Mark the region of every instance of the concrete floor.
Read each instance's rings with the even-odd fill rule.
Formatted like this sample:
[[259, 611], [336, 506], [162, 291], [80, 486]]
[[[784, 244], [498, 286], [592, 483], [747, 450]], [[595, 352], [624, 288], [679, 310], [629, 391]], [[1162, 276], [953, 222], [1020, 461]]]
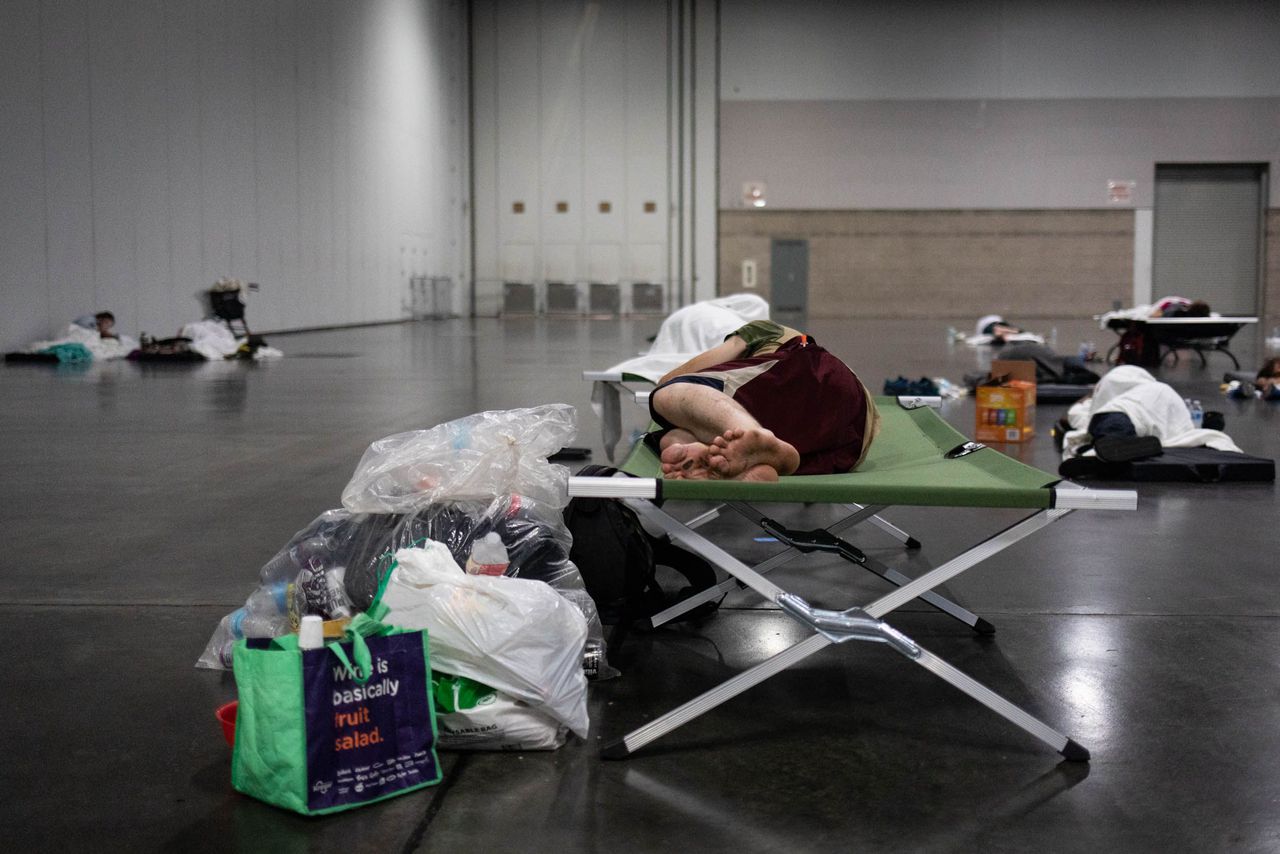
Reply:
[[[4, 549], [0, 613], [7, 632], [3, 711], [9, 735], [0, 773], [0, 836], [7, 850], [210, 851], [755, 851], [1276, 851], [1280, 846], [1280, 594], [1275, 568], [1277, 497], [1274, 485], [1142, 485], [1137, 513], [1074, 513], [941, 589], [997, 625], [995, 638], [980, 639], [946, 616], [908, 604], [891, 621], [915, 639], [1087, 746], [1093, 762], [1072, 763], [878, 644], [850, 644], [821, 652], [621, 763], [600, 760], [598, 747], [804, 635], [804, 629], [746, 594], [734, 594], [709, 621], [631, 636], [613, 658], [625, 675], [591, 687], [591, 737], [553, 753], [445, 755], [445, 784], [327, 819], [304, 819], [237, 795], [229, 785], [229, 756], [212, 711], [235, 693], [230, 675], [192, 668], [219, 617], [244, 601], [262, 563], [299, 528], [332, 506], [369, 440], [482, 410], [563, 401], [579, 407], [581, 445], [604, 457], [581, 368], [604, 368], [645, 348], [659, 321], [512, 318], [442, 321], [270, 337], [287, 357], [269, 364], [209, 364], [165, 370], [118, 362], [72, 372], [31, 366], [0, 369]], [[961, 377], [981, 365], [982, 354], [948, 342], [945, 329], [971, 320], [814, 322], [809, 331], [853, 365], [872, 389], [896, 375]], [[856, 541], [879, 559], [915, 575], [1018, 518], [1019, 513], [900, 509], [885, 515], [925, 541], [914, 555], [875, 531]], [[1280, 407], [1223, 400], [1216, 389], [1227, 359], [1214, 355], [1207, 370], [1185, 360], [1163, 376], [1180, 390], [1227, 414], [1227, 430], [1248, 453], [1280, 458]], [[785, 569], [788, 586], [826, 608], [865, 603], [886, 589], [872, 577], [819, 558], [804, 571]], [[1069, 353], [1084, 338], [1108, 345], [1113, 336], [1083, 319], [1031, 323]], [[1049, 471], [1057, 466], [1047, 427], [1066, 407], [1041, 406], [1036, 440], [1010, 452]], [[720, 541], [746, 558], [765, 554], [748, 527], [725, 521]], [[964, 432], [972, 431], [972, 402], [949, 403], [943, 415]], [[1244, 332], [1235, 343], [1246, 367], [1259, 362], [1262, 343]], [[777, 512], [801, 523], [822, 519], [824, 510], [789, 507]]]

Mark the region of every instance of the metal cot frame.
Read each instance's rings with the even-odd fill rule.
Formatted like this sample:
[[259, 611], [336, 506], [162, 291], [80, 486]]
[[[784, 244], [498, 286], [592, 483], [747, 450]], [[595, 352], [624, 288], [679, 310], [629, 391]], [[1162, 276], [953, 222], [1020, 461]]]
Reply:
[[[678, 521], [654, 502], [664, 498], [662, 479], [618, 477], [570, 477], [568, 495], [620, 499], [652, 527], [664, 532], [671, 540], [729, 573], [728, 579], [654, 616], [655, 627], [735, 588], [750, 587], [814, 634], [603, 747], [604, 758], [622, 759], [759, 683], [831, 645], [856, 641], [885, 644], [1073, 761], [1089, 761], [1089, 751], [1085, 747], [935, 655], [887, 623], [883, 617], [917, 597], [985, 635], [995, 631], [991, 623], [933, 591], [937, 587], [1076, 510], [1136, 510], [1137, 494], [1130, 490], [1090, 490], [1064, 481], [1045, 488], [1051, 492], [1049, 504], [913, 580], [873, 559], [836, 535], [841, 531], [869, 521], [910, 548], [919, 548], [919, 541], [880, 516], [886, 505], [844, 504], [852, 513], [819, 531], [789, 531], [742, 500], [729, 500], [686, 522]], [[835, 553], [894, 584], [896, 589], [866, 604], [839, 611], [819, 609], [767, 579], [765, 574], [802, 554], [816, 551]], [[754, 566], [748, 566], [696, 531], [727, 508], [735, 511], [774, 536], [789, 548]]]

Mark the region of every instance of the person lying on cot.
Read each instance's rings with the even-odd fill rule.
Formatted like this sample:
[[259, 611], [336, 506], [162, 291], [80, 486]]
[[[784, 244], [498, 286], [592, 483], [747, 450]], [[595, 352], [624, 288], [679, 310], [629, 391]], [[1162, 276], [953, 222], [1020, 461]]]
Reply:
[[660, 452], [664, 478], [775, 481], [783, 475], [840, 473], [853, 470], [863, 459], [879, 428], [879, 416], [870, 393], [850, 368], [804, 333], [764, 319], [742, 325], [720, 344], [692, 358], [664, 376], [648, 400], [653, 420], [662, 428], [645, 439]]
[[977, 335], [986, 335], [992, 338], [991, 344], [1004, 345], [1011, 337], [1022, 334], [1025, 330], [1007, 321], [1000, 315], [987, 315], [980, 319], [976, 325]]

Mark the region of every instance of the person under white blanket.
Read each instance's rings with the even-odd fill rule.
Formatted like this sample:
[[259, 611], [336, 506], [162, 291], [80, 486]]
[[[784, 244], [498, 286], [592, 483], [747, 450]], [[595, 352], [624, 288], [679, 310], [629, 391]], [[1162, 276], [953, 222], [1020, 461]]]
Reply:
[[1088, 427], [1093, 417], [1105, 413], [1120, 413], [1129, 417], [1138, 437], [1153, 436], [1159, 439], [1162, 447], [1183, 448], [1206, 446], [1219, 450], [1242, 452], [1229, 436], [1222, 431], [1195, 427], [1182, 397], [1170, 386], [1157, 380], [1146, 370], [1137, 366], [1123, 365], [1112, 369], [1096, 384], [1092, 396], [1080, 400], [1069, 409], [1067, 419], [1071, 429], [1065, 434], [1063, 444], [1063, 459], [1094, 455], [1093, 449], [1081, 450], [1092, 442]]
[[62, 337], [49, 340], [32, 342], [24, 351], [30, 353], [38, 353], [57, 345], [72, 343], [83, 345], [97, 362], [125, 358], [139, 346], [139, 342], [130, 336], [111, 332], [108, 326], [108, 335], [104, 336], [97, 327], [88, 328], [74, 321], [67, 328], [65, 333]]

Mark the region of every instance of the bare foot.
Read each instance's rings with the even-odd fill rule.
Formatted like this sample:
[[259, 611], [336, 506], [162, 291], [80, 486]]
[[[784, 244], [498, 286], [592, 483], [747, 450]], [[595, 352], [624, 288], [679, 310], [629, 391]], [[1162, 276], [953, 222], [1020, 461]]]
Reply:
[[688, 443], [672, 443], [662, 450], [660, 458], [663, 477], [669, 479], [706, 479], [712, 476], [707, 464], [708, 446], [700, 442], [690, 442]]
[[[792, 473], [799, 465], [799, 454], [793, 446], [779, 439], [769, 430], [762, 428], [740, 429], [729, 429], [723, 434], [714, 438], [706, 457], [706, 464], [718, 477], [728, 479], [745, 479], [744, 474], [762, 465], [773, 468], [775, 475]], [[758, 474], [752, 479], [760, 479]]]
[[743, 481], [762, 482], [775, 482], [779, 480], [779, 475], [776, 469], [769, 465], [761, 464], [749, 468], [734, 479]]

